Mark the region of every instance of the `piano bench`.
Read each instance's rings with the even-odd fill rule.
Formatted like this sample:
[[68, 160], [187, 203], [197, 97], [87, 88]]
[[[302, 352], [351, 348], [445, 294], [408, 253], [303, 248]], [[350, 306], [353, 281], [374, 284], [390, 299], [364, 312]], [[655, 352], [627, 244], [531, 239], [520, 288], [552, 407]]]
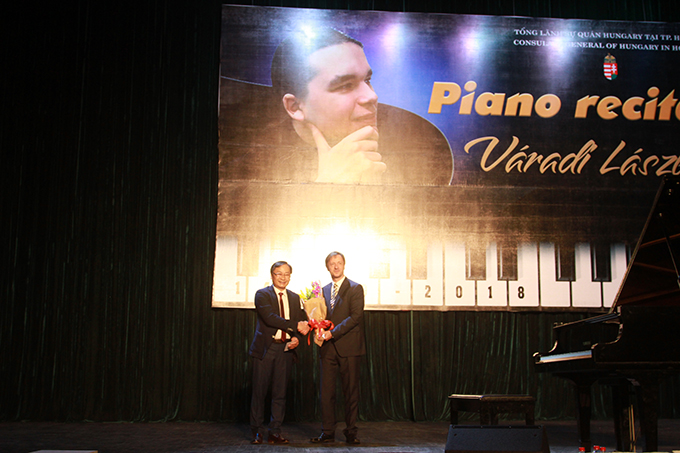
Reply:
[[458, 425], [458, 411], [471, 412], [478, 412], [480, 416], [480, 425], [498, 425], [498, 413], [525, 414], [526, 425], [534, 425], [534, 414], [535, 398], [529, 395], [502, 395], [498, 394], [482, 395], [471, 395], [453, 394], [448, 397], [450, 403], [451, 415], [451, 425]]

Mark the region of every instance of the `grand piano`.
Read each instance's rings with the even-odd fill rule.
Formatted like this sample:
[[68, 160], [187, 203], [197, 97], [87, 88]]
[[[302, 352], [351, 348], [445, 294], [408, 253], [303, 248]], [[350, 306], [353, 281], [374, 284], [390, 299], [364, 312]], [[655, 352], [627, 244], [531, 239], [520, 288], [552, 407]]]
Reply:
[[640, 431], [644, 440], [644, 451], [658, 451], [658, 397], [659, 381], [680, 371], [680, 276], [678, 269], [680, 254], [680, 178], [665, 177], [661, 184], [642, 232], [630, 260], [623, 280], [611, 309], [608, 313], [575, 322], [556, 324], [554, 328], [555, 344], [548, 353], [534, 353], [535, 371], [549, 373], [572, 381], [575, 385], [578, 408], [577, 419], [581, 446], [590, 452], [591, 385], [597, 381], [611, 386], [616, 439], [618, 451], [633, 451], [642, 444], [636, 435], [635, 420], [639, 418]]

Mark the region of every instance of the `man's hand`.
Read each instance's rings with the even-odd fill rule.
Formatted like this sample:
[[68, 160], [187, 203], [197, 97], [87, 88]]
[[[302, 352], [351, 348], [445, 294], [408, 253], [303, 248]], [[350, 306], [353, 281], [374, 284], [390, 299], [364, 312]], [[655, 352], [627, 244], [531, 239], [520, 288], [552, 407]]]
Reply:
[[321, 339], [325, 341], [332, 339], [332, 333], [323, 329], [319, 329], [318, 335], [319, 339]]
[[350, 134], [331, 148], [321, 131], [313, 124], [307, 123], [317, 147], [319, 162], [319, 170], [316, 182], [345, 183], [378, 183], [381, 175], [386, 169], [386, 164], [381, 161], [382, 156], [378, 152], [378, 133], [375, 127], [366, 126]]
[[294, 349], [299, 345], [299, 341], [297, 337], [291, 337], [291, 339], [289, 343], [287, 345], [287, 349], [290, 350]]
[[297, 330], [303, 335], [307, 335], [310, 329], [309, 325], [307, 321], [299, 321], [297, 325]]

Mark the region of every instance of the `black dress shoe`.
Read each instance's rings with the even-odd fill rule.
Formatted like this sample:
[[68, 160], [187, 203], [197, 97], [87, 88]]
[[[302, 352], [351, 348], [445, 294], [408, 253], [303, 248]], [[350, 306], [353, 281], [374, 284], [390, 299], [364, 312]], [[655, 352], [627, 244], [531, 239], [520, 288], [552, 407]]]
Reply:
[[253, 435], [253, 440], [252, 438], [251, 444], [262, 444], [263, 442], [263, 436], [259, 433], [257, 433]]
[[354, 436], [347, 436], [346, 439], [346, 443], [352, 445], [358, 445], [360, 444], [360, 440]]
[[289, 440], [283, 437], [279, 434], [270, 434], [268, 437], [268, 443], [271, 444], [288, 444]]
[[323, 433], [318, 437], [309, 440], [313, 443], [328, 443], [335, 442], [335, 439], [333, 435]]

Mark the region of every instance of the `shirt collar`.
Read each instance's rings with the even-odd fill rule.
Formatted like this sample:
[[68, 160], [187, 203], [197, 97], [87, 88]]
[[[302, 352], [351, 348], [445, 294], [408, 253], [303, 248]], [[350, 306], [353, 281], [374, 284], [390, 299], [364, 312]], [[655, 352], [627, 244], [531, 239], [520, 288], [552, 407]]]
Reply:
[[346, 276], [343, 276], [338, 282], [332, 281], [331, 287], [332, 289], [332, 284], [337, 284], [338, 286], [338, 292], [343, 283], [346, 278]]

